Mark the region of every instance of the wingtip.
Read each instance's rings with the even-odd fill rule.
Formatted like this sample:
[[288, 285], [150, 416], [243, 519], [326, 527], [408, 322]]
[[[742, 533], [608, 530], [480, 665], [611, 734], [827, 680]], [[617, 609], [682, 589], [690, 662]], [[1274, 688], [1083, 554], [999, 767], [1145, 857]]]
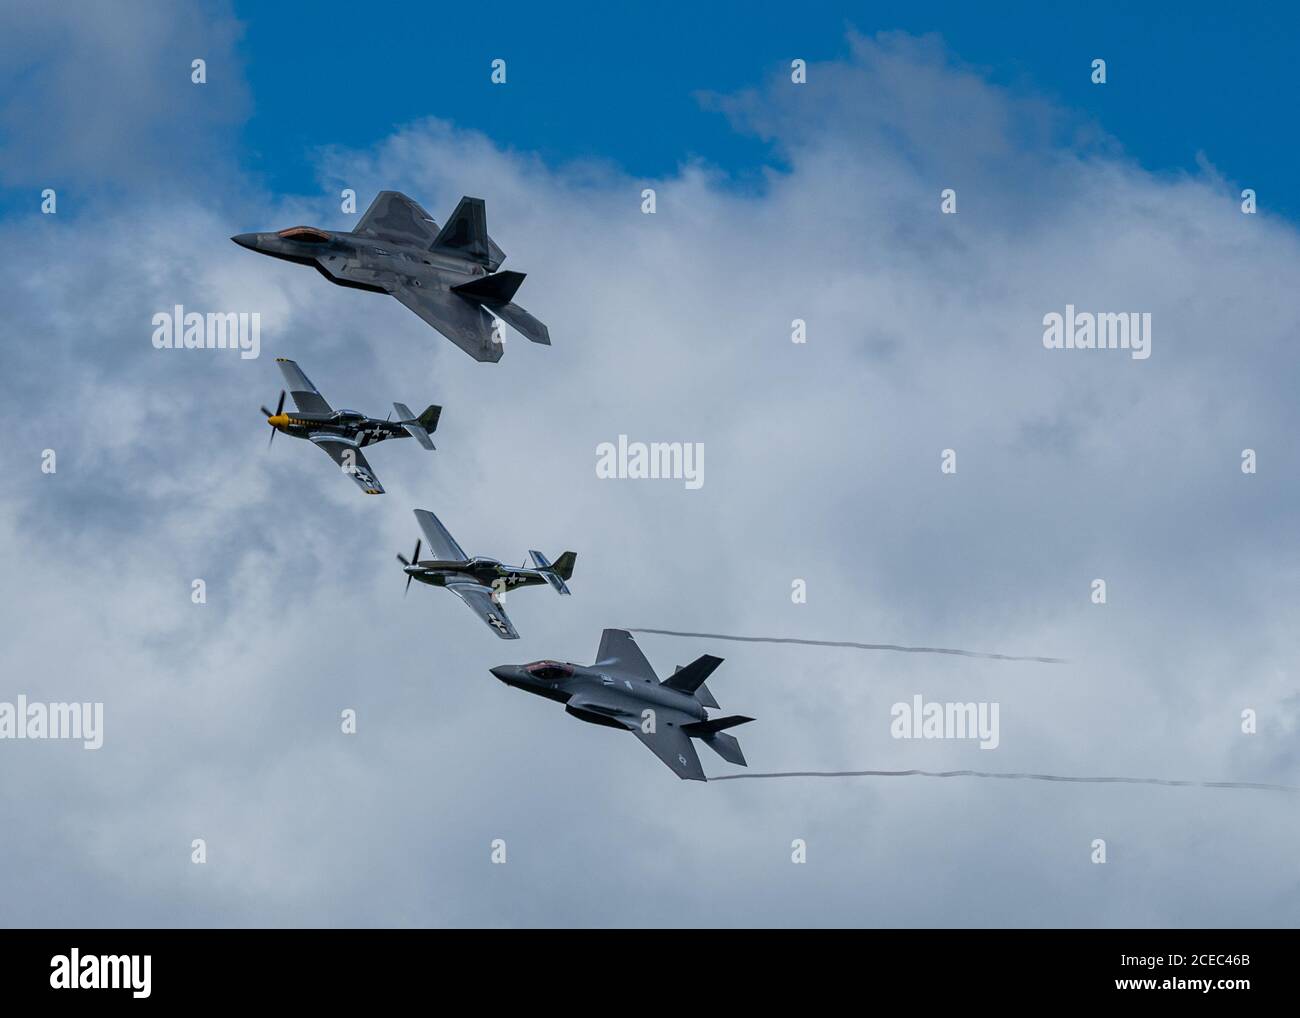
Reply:
[[466, 351], [474, 360], [480, 363], [495, 363], [499, 362], [504, 352], [504, 343], [494, 343], [489, 347], [474, 351]]

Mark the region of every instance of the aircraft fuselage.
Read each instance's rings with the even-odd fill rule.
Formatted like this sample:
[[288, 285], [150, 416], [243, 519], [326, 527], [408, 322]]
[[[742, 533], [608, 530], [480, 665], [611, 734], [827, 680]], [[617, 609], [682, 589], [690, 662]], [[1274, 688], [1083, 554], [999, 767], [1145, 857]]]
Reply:
[[307, 439], [312, 435], [328, 434], [360, 448], [390, 439], [410, 437], [402, 425], [396, 422], [371, 418], [352, 411], [336, 411], [328, 414], [292, 412], [273, 415], [267, 418], [269, 424], [280, 432], [296, 438]]
[[[671, 716], [679, 712], [695, 720], [708, 720], [707, 710], [695, 696], [664, 686], [656, 681], [606, 674], [597, 667], [554, 662], [537, 662], [530, 665], [516, 666], [499, 666], [490, 672], [506, 685], [566, 704], [569, 713], [585, 722], [623, 729], [627, 726], [614, 718], [628, 718], [639, 724], [646, 708]], [[592, 693], [591, 700], [600, 704], [583, 704], [587, 692]]]
[[453, 569], [432, 560], [424, 560], [405, 567], [406, 573], [419, 582], [434, 586], [445, 586], [449, 583], [470, 581], [491, 588], [499, 594], [520, 587], [544, 584], [548, 581], [540, 572], [529, 568], [508, 566], [491, 559], [477, 558], [467, 563], [457, 563]]
[[351, 233], [299, 227], [284, 231], [242, 234], [232, 238], [241, 246], [272, 257], [317, 268], [327, 278], [338, 285], [390, 294], [400, 287], [448, 289], [488, 273], [484, 266], [448, 253], [432, 251], [391, 241], [357, 236]]

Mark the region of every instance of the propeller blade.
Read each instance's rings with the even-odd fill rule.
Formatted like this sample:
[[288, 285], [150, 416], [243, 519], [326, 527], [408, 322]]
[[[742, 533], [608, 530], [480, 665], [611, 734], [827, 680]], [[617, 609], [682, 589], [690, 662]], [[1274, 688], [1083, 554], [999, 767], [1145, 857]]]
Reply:
[[[411, 562], [407, 562], [406, 555], [398, 554], [398, 561], [408, 568], [412, 566], [420, 560], [420, 539], [418, 536], [415, 541], [415, 550], [411, 554]], [[415, 575], [408, 572], [406, 590], [403, 590], [402, 597], [406, 597], [408, 590], [411, 589], [411, 580], [415, 579]]]
[[[264, 405], [260, 408], [266, 417], [278, 416], [282, 413], [286, 396], [286, 390], [281, 390], [274, 416]], [[268, 444], [268, 450], [273, 443], [277, 428], [271, 424], [272, 430]]]
[[[418, 563], [422, 542], [418, 537], [411, 560], [409, 561], [399, 553], [396, 558], [406, 567]], [[414, 575], [408, 572], [407, 575], [407, 581], [404, 590], [404, 597], [408, 592]]]

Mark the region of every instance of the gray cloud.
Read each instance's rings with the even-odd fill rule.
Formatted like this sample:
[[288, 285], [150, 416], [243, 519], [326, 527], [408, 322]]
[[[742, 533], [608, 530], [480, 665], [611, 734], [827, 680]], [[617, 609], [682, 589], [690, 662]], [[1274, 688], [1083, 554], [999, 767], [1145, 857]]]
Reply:
[[[160, 190], [174, 191], [177, 182], [198, 171], [213, 177], [213, 167], [224, 164], [237, 126], [249, 110], [249, 98], [236, 48], [243, 31], [222, 0], [197, 4], [159, 4], [128, 0], [87, 0], [71, 5], [5, 5], [0, 12], [0, 106], [0, 145], [16, 156], [0, 163], [0, 184], [17, 187], [68, 189], [66, 207], [85, 209], [91, 193], [133, 194], [139, 202]], [[191, 82], [191, 66], [194, 59], [205, 59], [209, 79], [201, 85]]]

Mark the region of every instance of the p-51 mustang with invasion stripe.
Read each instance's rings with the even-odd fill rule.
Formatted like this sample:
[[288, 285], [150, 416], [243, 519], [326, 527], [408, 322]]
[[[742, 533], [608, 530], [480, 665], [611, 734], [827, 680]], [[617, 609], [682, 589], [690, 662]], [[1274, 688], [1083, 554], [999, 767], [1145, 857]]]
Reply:
[[309, 440], [322, 449], [368, 494], [383, 494], [383, 489], [361, 450], [365, 447], [392, 438], [413, 437], [425, 450], [435, 449], [429, 434], [436, 430], [442, 408], [432, 404], [416, 417], [403, 403], [393, 403], [398, 419], [378, 420], [352, 410], [333, 410], [294, 361], [278, 357], [277, 362], [285, 379], [288, 394], [292, 396], [298, 412], [284, 413], [286, 390], [282, 390], [274, 414], [265, 407], [261, 408], [272, 430], [268, 447], [278, 432]]
[[525, 277], [522, 272], [497, 271], [506, 256], [487, 234], [484, 200], [464, 196], [442, 229], [418, 203], [397, 191], [380, 191], [352, 232], [298, 226], [276, 232], [241, 234], [230, 238], [242, 247], [277, 258], [311, 266], [336, 285], [390, 294], [478, 361], [499, 362], [504, 346], [494, 327], [494, 318], [503, 320], [531, 342], [550, 346], [549, 329], [512, 300]]
[[410, 560], [398, 553], [397, 557], [407, 576], [406, 591], [412, 580], [449, 589], [484, 620], [501, 639], [518, 639], [518, 634], [504, 611], [503, 596], [514, 588], [548, 583], [561, 595], [570, 595], [566, 582], [572, 575], [577, 554], [565, 551], [553, 564], [539, 551], [529, 550], [535, 568], [508, 566], [494, 559], [467, 556], [436, 516], [427, 510], [415, 509], [414, 514], [429, 544], [432, 558], [420, 559], [422, 541], [418, 538]]
[[748, 766], [737, 740], [724, 731], [754, 719], [739, 715], [710, 719], [706, 708], [719, 706], [704, 682], [723, 660], [706, 654], [661, 681], [627, 630], [605, 629], [593, 665], [587, 666], [546, 660], [524, 665], [505, 665], [490, 669], [491, 674], [507, 685], [565, 704], [565, 711], [581, 720], [634, 734], [681, 779], [707, 781], [692, 740], [699, 739], [730, 763]]

